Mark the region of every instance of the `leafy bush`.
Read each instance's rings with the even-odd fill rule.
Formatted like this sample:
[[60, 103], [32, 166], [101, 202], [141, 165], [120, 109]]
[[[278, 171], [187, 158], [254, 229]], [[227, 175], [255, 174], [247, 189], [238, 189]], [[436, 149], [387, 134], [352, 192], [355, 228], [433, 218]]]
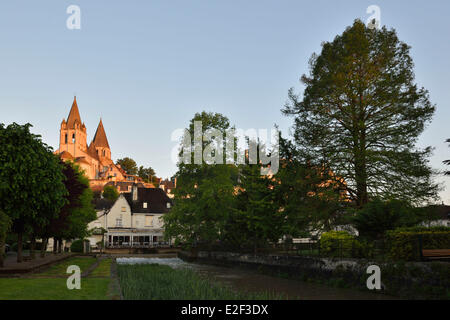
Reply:
[[419, 239], [422, 238], [422, 249], [450, 249], [450, 228], [444, 227], [434, 227], [430, 228], [422, 227], [414, 227], [412, 228], [405, 228], [388, 231], [386, 235], [388, 246], [388, 251], [389, 257], [393, 260], [416, 261], [420, 261]]
[[343, 257], [354, 257], [359, 252], [362, 246], [357, 239], [349, 233], [345, 231], [330, 231], [322, 234], [320, 240], [320, 249], [321, 253], [327, 256], [336, 257], [338, 256]]
[[71, 252], [82, 253], [83, 251], [83, 240], [77, 240], [73, 241], [70, 248], [71, 248]]
[[116, 188], [113, 186], [105, 186], [103, 190], [103, 197], [106, 199], [113, 201], [117, 200], [117, 199], [119, 196], [120, 195]]
[[417, 210], [408, 203], [404, 201], [398, 200], [383, 201], [379, 199], [375, 199], [370, 202], [362, 209], [356, 212], [356, 214], [352, 221], [354, 225], [359, 232], [360, 236], [369, 239], [379, 239], [384, 235], [386, 231], [402, 227], [407, 227], [412, 226], [418, 223], [420, 219]]

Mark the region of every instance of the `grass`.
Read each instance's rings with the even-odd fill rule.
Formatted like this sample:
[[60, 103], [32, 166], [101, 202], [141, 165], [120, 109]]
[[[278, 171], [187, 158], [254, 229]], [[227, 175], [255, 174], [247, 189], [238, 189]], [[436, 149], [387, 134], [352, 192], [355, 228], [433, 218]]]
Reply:
[[110, 268], [112, 261], [111, 259], [102, 260], [97, 268], [86, 278], [81, 278], [81, 289], [68, 290], [66, 283], [69, 274], [66, 273], [67, 267], [71, 265], [79, 265], [81, 272], [85, 271], [96, 262], [96, 259], [89, 257], [72, 257], [56, 264], [47, 269], [42, 272], [33, 274], [29, 277], [23, 278], [0, 278], [0, 300], [103, 300], [108, 299], [108, 291], [110, 280]]
[[68, 275], [66, 272], [68, 266], [72, 265], [76, 265], [80, 267], [82, 273], [87, 270], [90, 266], [96, 262], [96, 259], [91, 257], [72, 257], [52, 266], [46, 270], [43, 271], [35, 275], [44, 276], [62, 276], [67, 277]]
[[244, 293], [235, 291], [229, 288], [198, 276], [194, 271], [186, 269], [178, 269], [176, 270], [164, 265], [150, 264], [138, 265], [118, 265], [118, 273], [120, 284], [124, 298], [128, 300], [245, 300], [249, 299], [254, 300], [258, 300], [275, 299], [280, 297], [265, 293]]
[[97, 268], [93, 270], [93, 272], [88, 276], [91, 277], [110, 277], [111, 271], [111, 267], [112, 259], [104, 259], [102, 260], [101, 260]]
[[69, 290], [66, 285], [66, 278], [0, 278], [0, 300], [102, 300], [107, 299], [107, 292], [109, 283], [109, 279], [105, 278], [81, 278], [81, 290]]

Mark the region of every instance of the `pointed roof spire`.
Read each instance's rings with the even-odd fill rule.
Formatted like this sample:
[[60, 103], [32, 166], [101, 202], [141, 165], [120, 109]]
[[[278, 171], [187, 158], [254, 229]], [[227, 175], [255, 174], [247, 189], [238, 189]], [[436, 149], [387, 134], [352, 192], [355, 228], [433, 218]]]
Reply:
[[81, 118], [79, 112], [78, 106], [77, 105], [76, 96], [74, 96], [74, 100], [68, 117], [67, 120], [67, 124], [68, 128], [74, 128], [74, 125], [77, 120], [81, 126], [81, 123], [82, 125]]
[[94, 136], [93, 143], [95, 146], [96, 147], [103, 147], [110, 148], [103, 125], [101, 118], [98, 127]]

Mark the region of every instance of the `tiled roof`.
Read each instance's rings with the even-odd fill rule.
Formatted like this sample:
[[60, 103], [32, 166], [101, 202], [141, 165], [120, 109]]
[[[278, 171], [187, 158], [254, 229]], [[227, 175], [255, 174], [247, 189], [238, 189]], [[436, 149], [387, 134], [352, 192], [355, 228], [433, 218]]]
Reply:
[[[128, 181], [120, 181], [114, 182], [116, 181], [111, 181], [104, 185], [107, 186], [115, 186], [119, 192], [121, 192], [128, 191], [128, 187], [131, 186], [133, 186], [134, 182]], [[144, 187], [144, 184], [142, 183], [137, 183], [138, 187]]]
[[[162, 189], [156, 188], [137, 188], [138, 198], [137, 196], [138, 201], [133, 201], [132, 198], [133, 192], [124, 194], [124, 196], [129, 204], [133, 213], [167, 213], [170, 209], [167, 208], [167, 203], [170, 203], [172, 206], [172, 201], [166, 194]], [[147, 204], [147, 208], [144, 208], [143, 204], [145, 201]]]
[[434, 207], [436, 211], [435, 211], [438, 217], [438, 219], [450, 219], [450, 206], [442, 204], [443, 205], [434, 205], [430, 207]]
[[110, 209], [113, 205], [114, 203], [115, 202], [107, 199], [98, 198], [93, 200], [94, 206], [96, 210]]
[[95, 146], [96, 147], [101, 147], [110, 148], [102, 122], [102, 120], [100, 120], [98, 127], [94, 136], [93, 142], [92, 142]]
[[99, 157], [97, 151], [93, 142], [92, 141], [87, 150], [87, 151], [89, 155], [93, 158], [97, 160], [99, 160]]
[[74, 97], [74, 99], [69, 115], [67, 119], [67, 127], [71, 129], [75, 127], [75, 123], [77, 123], [78, 122], [81, 127], [82, 124], [81, 119], [79, 111], [77, 104], [76, 97]]
[[74, 158], [68, 151], [64, 151], [62, 152], [61, 152], [59, 156], [60, 156], [61, 159], [66, 159], [73, 160]]

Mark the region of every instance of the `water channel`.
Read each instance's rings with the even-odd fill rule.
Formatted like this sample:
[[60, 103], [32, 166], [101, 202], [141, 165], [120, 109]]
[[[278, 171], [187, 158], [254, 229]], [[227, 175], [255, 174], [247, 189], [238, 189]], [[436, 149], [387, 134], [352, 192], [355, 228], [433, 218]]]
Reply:
[[381, 294], [361, 291], [356, 289], [336, 288], [318, 284], [265, 275], [238, 268], [232, 268], [193, 263], [188, 263], [178, 258], [159, 258], [123, 257], [116, 260], [118, 264], [140, 264], [145, 263], [150, 264], [154, 263], [158, 264], [167, 265], [175, 269], [182, 268], [188, 268], [193, 270], [199, 274], [215, 280], [236, 290], [250, 292], [272, 292], [277, 294], [281, 294], [289, 299], [312, 300], [378, 300], [395, 299], [397, 298]]

